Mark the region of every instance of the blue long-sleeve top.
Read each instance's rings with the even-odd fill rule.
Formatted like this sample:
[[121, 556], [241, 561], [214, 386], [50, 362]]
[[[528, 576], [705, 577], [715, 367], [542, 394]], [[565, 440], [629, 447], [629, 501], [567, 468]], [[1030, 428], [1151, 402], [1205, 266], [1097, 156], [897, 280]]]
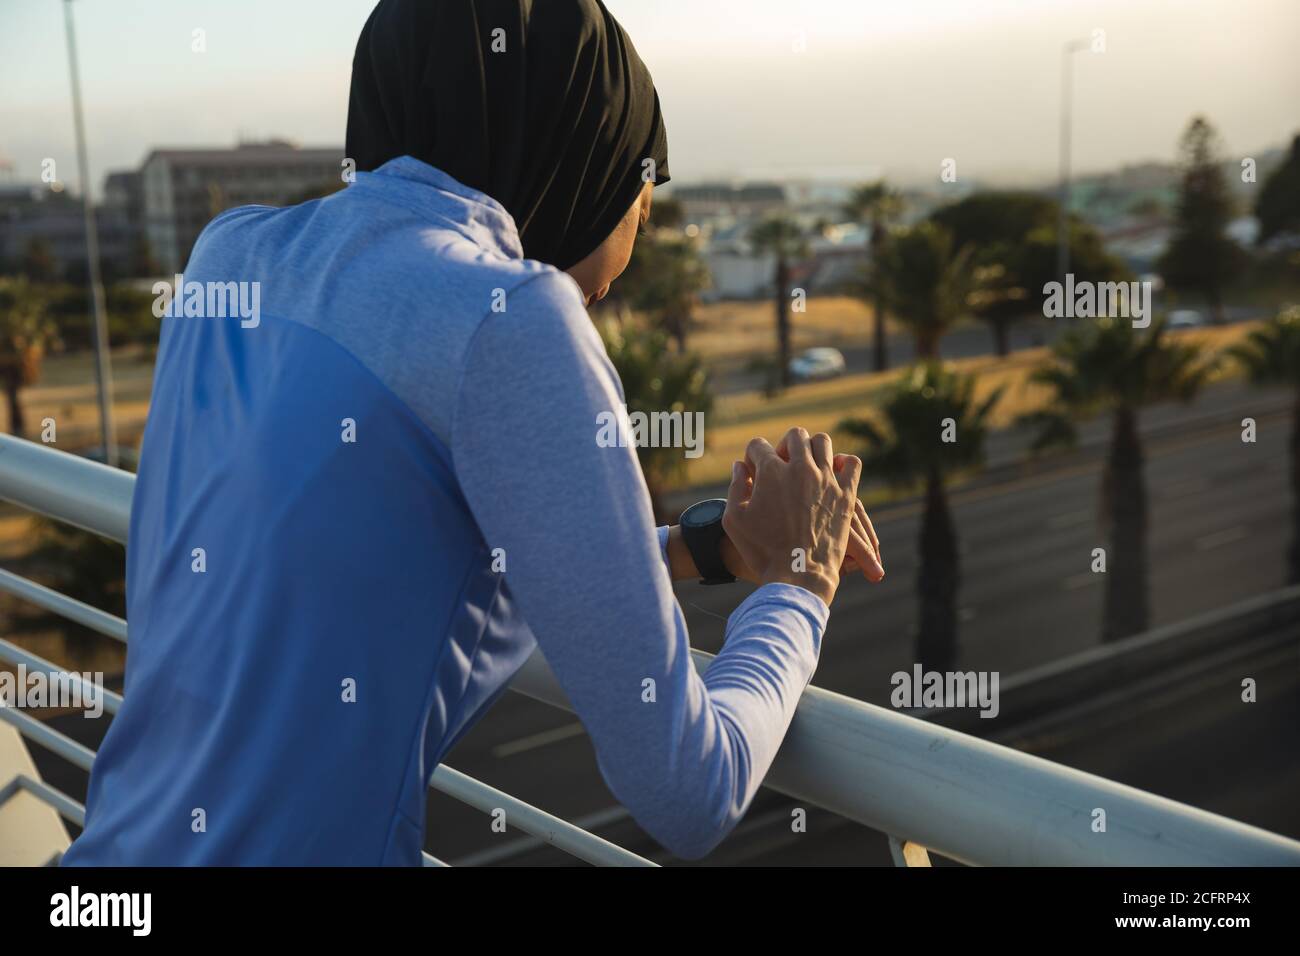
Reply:
[[[623, 405], [622, 388], [570, 276], [523, 256], [515, 225], [502, 205], [425, 164], [403, 156], [326, 199], [287, 208], [243, 207], [219, 215], [204, 231], [184, 272], [184, 289], [164, 321], [131, 519], [127, 585], [130, 635], [124, 702], [91, 773], [86, 829], [64, 857], [68, 864], [419, 864], [428, 776], [538, 645], [591, 737], [605, 782], [643, 828], [680, 857], [701, 857], [740, 819], [767, 771], [815, 665], [829, 610], [809, 591], [778, 583], [757, 588], [729, 617], [724, 648], [702, 678], [691, 664], [686, 626], [665, 564], [666, 529], [656, 529], [635, 450], [597, 441], [600, 420]], [[246, 310], [231, 316], [190, 293], [234, 281]]]

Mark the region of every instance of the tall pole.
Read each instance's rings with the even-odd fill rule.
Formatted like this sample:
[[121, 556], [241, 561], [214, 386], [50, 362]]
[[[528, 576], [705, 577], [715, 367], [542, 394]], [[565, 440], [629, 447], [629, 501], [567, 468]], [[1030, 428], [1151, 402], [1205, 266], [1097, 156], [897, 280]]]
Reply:
[[1073, 54], [1087, 47], [1088, 40], [1072, 40], [1062, 47], [1061, 74], [1061, 112], [1059, 172], [1060, 184], [1057, 237], [1057, 277], [1063, 284], [1069, 271], [1069, 239], [1068, 235], [1070, 192], [1070, 166], [1073, 86], [1072, 79]]
[[82, 193], [89, 276], [94, 316], [94, 340], [96, 377], [104, 460], [109, 467], [117, 467], [118, 461], [115, 429], [111, 401], [112, 377], [104, 292], [100, 267], [98, 237], [90, 186], [90, 178], [84, 129], [72, 7], [72, 0], [64, 0], [64, 7], [79, 175]]

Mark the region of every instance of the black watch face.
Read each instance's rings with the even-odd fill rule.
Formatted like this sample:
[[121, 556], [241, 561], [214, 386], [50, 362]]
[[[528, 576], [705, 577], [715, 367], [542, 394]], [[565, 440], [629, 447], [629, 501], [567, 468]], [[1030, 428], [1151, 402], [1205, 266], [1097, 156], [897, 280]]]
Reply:
[[687, 527], [702, 527], [715, 523], [721, 519], [725, 511], [726, 501], [721, 499], [713, 499], [697, 503], [686, 510], [681, 516], [680, 523]]

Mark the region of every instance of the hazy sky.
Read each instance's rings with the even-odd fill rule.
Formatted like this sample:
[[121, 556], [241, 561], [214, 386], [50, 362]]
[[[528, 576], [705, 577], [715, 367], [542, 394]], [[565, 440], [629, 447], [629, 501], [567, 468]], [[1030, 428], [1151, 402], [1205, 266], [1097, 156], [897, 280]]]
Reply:
[[[1061, 45], [1104, 29], [1106, 52], [1075, 55], [1074, 167], [1084, 172], [1147, 159], [1172, 159], [1179, 132], [1194, 113], [1203, 112], [1219, 128], [1230, 157], [1285, 143], [1300, 127], [1300, 0], [608, 0], [656, 78], [668, 123], [673, 179], [768, 176], [857, 178], [881, 173], [904, 182], [937, 177], [942, 159], [956, 158], [958, 177], [1004, 181], [1051, 177], [1057, 164]], [[374, 0], [77, 0], [75, 7], [92, 175], [98, 189], [106, 170], [135, 167], [154, 146], [231, 145], [239, 138], [286, 136], [307, 144], [342, 145], [352, 45]], [[77, 187], [61, 0], [0, 0], [0, 154], [13, 162], [17, 179], [36, 180], [44, 157], [56, 158], [59, 177]], [[192, 30], [205, 29], [207, 52], [192, 52]]]

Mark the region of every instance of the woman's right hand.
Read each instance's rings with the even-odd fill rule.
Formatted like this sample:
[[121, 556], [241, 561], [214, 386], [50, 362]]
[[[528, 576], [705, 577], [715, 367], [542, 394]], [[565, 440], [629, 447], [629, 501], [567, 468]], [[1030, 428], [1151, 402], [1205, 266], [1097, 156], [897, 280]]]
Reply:
[[859, 505], [857, 495], [862, 462], [854, 456], [835, 455], [828, 435], [821, 433], [810, 437], [806, 430], [797, 426], [788, 432], [777, 449], [763, 438], [756, 438], [747, 445], [745, 462], [735, 462], [722, 527], [761, 584], [780, 582], [806, 588], [830, 606], [836, 592]]

